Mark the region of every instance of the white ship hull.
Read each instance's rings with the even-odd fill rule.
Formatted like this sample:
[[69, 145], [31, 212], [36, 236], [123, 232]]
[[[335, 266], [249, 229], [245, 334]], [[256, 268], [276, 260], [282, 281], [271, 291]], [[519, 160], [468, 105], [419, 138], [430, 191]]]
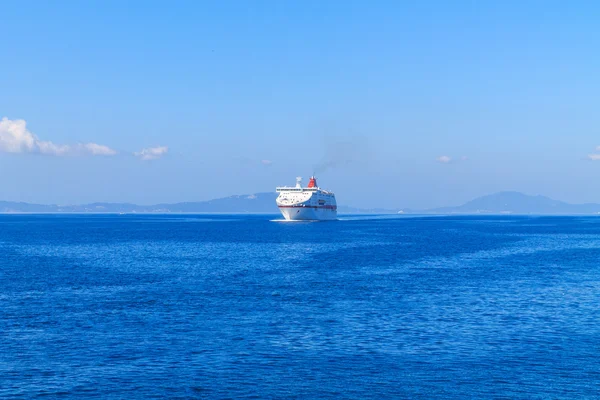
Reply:
[[289, 221], [304, 220], [308, 221], [313, 220], [333, 220], [337, 219], [337, 210], [333, 209], [316, 208], [300, 207], [279, 207], [279, 209], [285, 219]]
[[297, 183], [295, 187], [278, 187], [277, 191], [279, 194], [276, 201], [277, 205], [285, 220], [292, 221], [335, 220], [337, 217], [337, 207], [334, 193], [322, 189], [317, 186], [315, 177], [312, 177], [308, 187], [301, 187], [301, 178], [297, 178]]

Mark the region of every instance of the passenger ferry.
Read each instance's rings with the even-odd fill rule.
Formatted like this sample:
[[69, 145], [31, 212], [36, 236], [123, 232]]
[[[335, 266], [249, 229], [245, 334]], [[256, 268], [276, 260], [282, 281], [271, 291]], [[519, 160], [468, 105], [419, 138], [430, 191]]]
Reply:
[[333, 220], [337, 219], [337, 205], [334, 193], [318, 187], [316, 178], [312, 176], [307, 187], [302, 187], [302, 177], [296, 178], [296, 183], [295, 187], [286, 187], [288, 186], [277, 187], [276, 190], [279, 194], [276, 200], [277, 205], [284, 218], [289, 221], [302, 220]]

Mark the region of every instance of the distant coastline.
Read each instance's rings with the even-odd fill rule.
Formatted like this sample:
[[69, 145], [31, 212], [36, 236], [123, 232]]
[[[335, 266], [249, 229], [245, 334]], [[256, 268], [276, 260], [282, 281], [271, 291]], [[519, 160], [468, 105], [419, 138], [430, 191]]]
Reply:
[[[48, 205], [19, 202], [0, 201], [0, 214], [7, 214], [279, 214], [275, 202], [276, 193], [258, 193], [249, 195], [238, 195], [206, 201], [194, 202], [166, 203], [146, 206], [129, 203], [94, 203], [78, 205]], [[595, 203], [577, 204], [572, 204], [556, 200], [543, 196], [532, 196], [517, 192], [500, 192], [480, 197], [459, 206], [417, 210], [402, 208], [393, 209], [375, 208], [360, 208], [345, 206], [338, 206], [338, 214], [389, 214], [412, 215], [600, 215], [600, 204]]]

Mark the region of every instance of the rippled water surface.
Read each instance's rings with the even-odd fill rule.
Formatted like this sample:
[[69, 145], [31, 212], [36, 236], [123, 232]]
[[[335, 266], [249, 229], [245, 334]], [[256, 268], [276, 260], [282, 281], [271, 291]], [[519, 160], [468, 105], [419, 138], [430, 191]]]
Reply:
[[600, 218], [566, 217], [510, 217], [348, 218], [333, 222], [284, 224], [272, 221], [276, 216], [110, 216], [0, 215], [0, 398], [60, 397], [135, 398], [225, 398], [229, 397], [290, 398], [591, 398], [600, 397]]

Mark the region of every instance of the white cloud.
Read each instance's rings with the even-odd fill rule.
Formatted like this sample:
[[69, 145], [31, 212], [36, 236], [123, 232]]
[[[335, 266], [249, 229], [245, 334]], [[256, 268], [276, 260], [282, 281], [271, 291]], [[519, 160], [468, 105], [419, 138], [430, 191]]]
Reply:
[[[596, 153], [597, 154], [589, 154], [586, 158], [592, 161], [600, 161], [600, 154]], [[595, 150], [598, 152], [600, 152], [600, 146], [597, 146]]]
[[266, 166], [272, 165], [274, 163], [270, 160], [268, 160], [264, 159], [266, 160], [261, 160], [261, 163]]
[[138, 152], [135, 152], [134, 155], [138, 157], [142, 160], [152, 160], [160, 158], [168, 152], [168, 146], [159, 146], [157, 147], [149, 148], [145, 148]]
[[117, 152], [107, 146], [94, 143], [89, 143], [85, 144], [80, 144], [79, 147], [82, 151], [87, 152], [93, 155], [103, 155], [108, 156], [115, 155]]
[[26, 129], [26, 120], [10, 120], [5, 116], [0, 122], [0, 152], [13, 153], [35, 153], [47, 155], [62, 156], [72, 154], [107, 155], [115, 155], [116, 151], [106, 146], [94, 143], [80, 144], [73, 146], [56, 144], [50, 141], [43, 141]]
[[468, 160], [468, 156], [462, 156], [459, 158], [455, 158], [445, 155], [443, 155], [436, 158], [436, 161], [440, 163], [446, 164], [464, 162]]

